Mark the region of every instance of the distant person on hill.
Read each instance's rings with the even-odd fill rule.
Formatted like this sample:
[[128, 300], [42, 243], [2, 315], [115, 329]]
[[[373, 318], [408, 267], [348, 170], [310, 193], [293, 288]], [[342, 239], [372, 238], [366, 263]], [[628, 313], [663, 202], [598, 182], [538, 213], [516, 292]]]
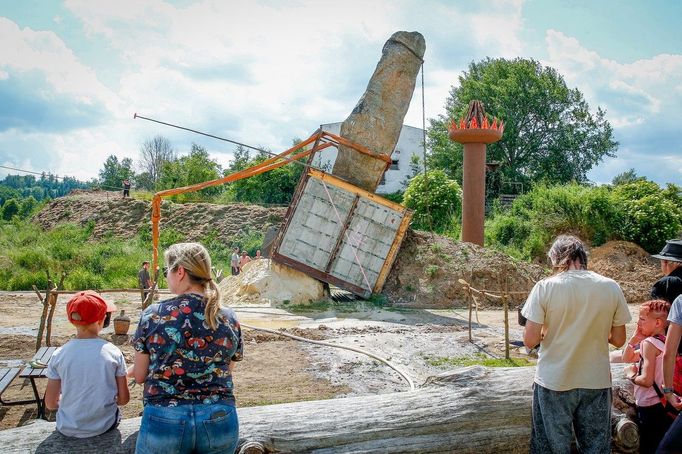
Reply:
[[622, 346], [626, 339], [625, 325], [632, 319], [621, 289], [615, 281], [587, 270], [587, 254], [581, 241], [577, 237], [561, 235], [556, 239], [547, 253], [554, 269], [554, 275], [536, 283], [528, 297], [521, 314], [527, 319], [524, 331], [524, 344], [531, 349], [540, 344], [537, 366], [533, 385], [531, 442], [530, 453], [537, 454], [571, 452], [571, 445], [575, 435], [579, 452], [588, 453], [609, 453], [611, 449], [611, 373], [609, 361], [609, 343], [617, 347]]
[[678, 239], [674, 240], [668, 240], [662, 251], [658, 254], [651, 256], [660, 260], [661, 271], [665, 275], [653, 285], [651, 292], [651, 297], [655, 299], [664, 299], [671, 303], [682, 293], [682, 240]]
[[248, 251], [242, 251], [242, 253], [239, 262], [239, 272], [241, 273], [242, 270], [244, 265], [249, 262], [251, 261], [251, 259], [247, 252]]
[[45, 407], [51, 410], [58, 409], [56, 420], [57, 430], [63, 435], [80, 438], [90, 437], [102, 434], [116, 427], [121, 418], [118, 406], [127, 404], [130, 396], [127, 384], [125, 359], [119, 348], [97, 336], [104, 326], [106, 314], [117, 310], [114, 305], [105, 301], [99, 294], [91, 291], [84, 291], [76, 294], [67, 304], [67, 316], [69, 321], [76, 329], [76, 337], [70, 340], [63, 346], [56, 350], [49, 363], [47, 370], [48, 383], [45, 394]]
[[138, 273], [138, 287], [140, 288], [141, 294], [142, 303], [144, 304], [151, 287], [151, 281], [149, 271], [149, 261], [143, 261], [142, 266]]
[[233, 251], [233, 253], [231, 257], [231, 272], [233, 276], [235, 276], [239, 274], [240, 269], [239, 262], [240, 264], [239, 248], [235, 247]]
[[123, 198], [125, 198], [130, 196], [130, 191], [131, 185], [130, 180], [126, 178], [123, 182]]
[[144, 408], [135, 450], [136, 454], [157, 453], [234, 453], [239, 439], [232, 375], [235, 362], [242, 360], [243, 346], [240, 326], [233, 311], [220, 305], [221, 291], [211, 277], [211, 259], [205, 248], [197, 243], [178, 243], [168, 248], [165, 253], [165, 261], [168, 286], [175, 297], [152, 305], [142, 312], [132, 343], [136, 351], [134, 363], [128, 373], [139, 384], [144, 383]]

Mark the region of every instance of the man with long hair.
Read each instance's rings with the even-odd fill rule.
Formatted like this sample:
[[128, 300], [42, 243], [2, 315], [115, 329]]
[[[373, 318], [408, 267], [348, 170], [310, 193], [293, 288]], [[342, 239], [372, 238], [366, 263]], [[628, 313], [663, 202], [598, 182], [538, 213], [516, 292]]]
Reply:
[[540, 345], [533, 387], [531, 453], [570, 452], [574, 432], [580, 453], [599, 453], [610, 452], [611, 438], [611, 384], [608, 343], [620, 348], [626, 341], [625, 325], [632, 319], [621, 289], [615, 281], [587, 270], [587, 254], [581, 241], [574, 236], [562, 235], [555, 240], [548, 253], [554, 271], [553, 275], [536, 283], [522, 310], [522, 314], [527, 320], [524, 332], [524, 344], [530, 348]]

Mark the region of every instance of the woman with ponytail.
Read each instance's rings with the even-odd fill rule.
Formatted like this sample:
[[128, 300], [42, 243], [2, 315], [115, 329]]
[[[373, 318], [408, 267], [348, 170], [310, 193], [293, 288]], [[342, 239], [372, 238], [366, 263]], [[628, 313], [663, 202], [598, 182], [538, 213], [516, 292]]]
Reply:
[[211, 277], [211, 259], [206, 249], [198, 243], [181, 243], [170, 246], [165, 253], [166, 273], [169, 289], [178, 296], [153, 305], [143, 311], [133, 342], [136, 352], [133, 366], [128, 373], [138, 383], [144, 383], [144, 409], [136, 446], [136, 453], [161, 453], [165, 454], [187, 452], [214, 453], [233, 453], [238, 443], [238, 424], [231, 373], [235, 362], [242, 359], [242, 341], [240, 327], [233, 311], [220, 306], [220, 290]]

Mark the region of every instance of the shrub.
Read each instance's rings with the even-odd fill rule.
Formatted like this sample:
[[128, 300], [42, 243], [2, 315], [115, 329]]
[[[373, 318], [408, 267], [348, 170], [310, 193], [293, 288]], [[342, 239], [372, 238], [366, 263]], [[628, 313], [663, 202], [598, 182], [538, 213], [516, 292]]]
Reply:
[[91, 271], [81, 268], [79, 268], [72, 271], [65, 279], [65, 287], [71, 290], [100, 289], [105, 288], [105, 281], [102, 274], [97, 274]]
[[666, 193], [654, 183], [643, 180], [617, 186], [613, 191], [613, 202], [619, 213], [619, 221], [616, 225], [616, 231], [621, 239], [637, 243], [649, 252], [658, 252], [668, 239], [676, 237], [682, 229], [682, 207], [674, 203], [675, 192]]
[[28, 290], [34, 285], [40, 290], [45, 290], [47, 287], [47, 274], [43, 271], [36, 271], [34, 272], [22, 269], [15, 271], [5, 285], [5, 290], [11, 291]]
[[596, 188], [575, 184], [551, 186], [538, 185], [529, 192], [516, 199], [508, 211], [496, 211], [486, 225], [486, 240], [516, 258], [529, 259], [542, 259], [547, 246], [556, 235], [564, 233], [571, 233], [594, 245], [602, 244], [615, 236], [614, 229], [620, 214], [613, 206], [610, 196], [609, 188], [605, 187]]
[[414, 211], [413, 221], [413, 227], [425, 230], [434, 230], [439, 233], [447, 230], [457, 223], [457, 219], [461, 213], [461, 189], [457, 182], [448, 178], [443, 170], [434, 170], [425, 174], [416, 175], [410, 182], [404, 194], [404, 205]]

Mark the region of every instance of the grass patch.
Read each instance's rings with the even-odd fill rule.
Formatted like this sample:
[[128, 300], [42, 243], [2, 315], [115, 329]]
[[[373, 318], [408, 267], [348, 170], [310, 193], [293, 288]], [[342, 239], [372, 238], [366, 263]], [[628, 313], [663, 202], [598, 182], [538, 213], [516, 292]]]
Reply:
[[426, 362], [432, 366], [441, 367], [463, 367], [475, 365], [479, 365], [487, 367], [524, 367], [536, 364], [525, 358], [512, 358], [508, 360], [503, 358], [493, 358], [480, 353], [473, 356], [457, 357], [427, 357]]

